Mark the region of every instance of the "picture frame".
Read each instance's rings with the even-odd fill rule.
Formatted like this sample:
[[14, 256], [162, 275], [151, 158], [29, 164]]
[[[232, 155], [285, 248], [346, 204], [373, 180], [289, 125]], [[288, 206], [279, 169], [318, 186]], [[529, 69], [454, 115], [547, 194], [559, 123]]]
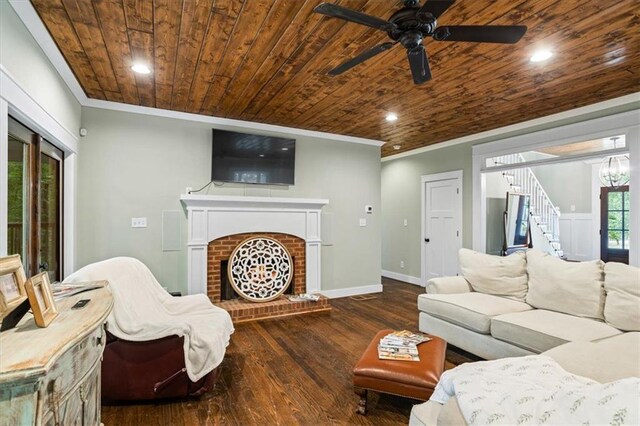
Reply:
[[4, 318], [20, 305], [28, 298], [25, 286], [26, 282], [26, 278], [20, 255], [17, 254], [0, 258], [0, 320]]
[[49, 279], [48, 272], [43, 272], [32, 277], [26, 282], [25, 287], [36, 325], [39, 327], [47, 327], [58, 314]]

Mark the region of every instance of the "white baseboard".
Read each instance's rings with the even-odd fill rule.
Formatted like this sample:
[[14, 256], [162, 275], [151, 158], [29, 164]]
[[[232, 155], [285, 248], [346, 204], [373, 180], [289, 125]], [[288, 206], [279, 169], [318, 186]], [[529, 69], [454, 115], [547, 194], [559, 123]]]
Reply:
[[394, 272], [385, 270], [382, 270], [382, 276], [396, 280], [420, 286], [423, 286], [420, 278]]
[[382, 284], [377, 284], [373, 285], [354, 287], [350, 287], [341, 289], [327, 290], [321, 290], [319, 293], [331, 299], [335, 298], [339, 298], [372, 293], [378, 293], [383, 291], [383, 287]]

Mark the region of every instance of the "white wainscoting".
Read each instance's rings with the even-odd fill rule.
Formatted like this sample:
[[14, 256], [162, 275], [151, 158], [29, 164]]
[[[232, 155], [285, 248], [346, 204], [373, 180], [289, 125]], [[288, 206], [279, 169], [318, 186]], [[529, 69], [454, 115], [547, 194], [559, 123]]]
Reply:
[[566, 257], [570, 260], [585, 261], [594, 259], [593, 253], [597, 251], [597, 247], [594, 247], [593, 226], [593, 215], [590, 213], [562, 213], [560, 220], [560, 243]]

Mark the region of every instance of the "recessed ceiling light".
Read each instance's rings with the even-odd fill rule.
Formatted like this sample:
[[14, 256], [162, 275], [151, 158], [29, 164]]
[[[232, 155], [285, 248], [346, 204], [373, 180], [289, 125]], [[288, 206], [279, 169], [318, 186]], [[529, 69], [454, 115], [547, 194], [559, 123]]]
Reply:
[[398, 145], [394, 145], [393, 148], [395, 150], [399, 150], [401, 149], [401, 145], [397, 144]]
[[290, 149], [286, 147], [282, 147], [281, 150], [283, 151], [287, 151]]
[[130, 68], [135, 72], [141, 74], [149, 74], [151, 71], [149, 67], [143, 64], [135, 64]]
[[387, 122], [393, 122], [397, 120], [398, 118], [398, 116], [394, 113], [388, 113], [385, 118]]
[[552, 57], [552, 52], [548, 50], [540, 50], [535, 52], [534, 53], [529, 60], [532, 62], [541, 62], [546, 60]]
[[259, 154], [259, 157], [265, 157], [265, 155], [263, 154]]

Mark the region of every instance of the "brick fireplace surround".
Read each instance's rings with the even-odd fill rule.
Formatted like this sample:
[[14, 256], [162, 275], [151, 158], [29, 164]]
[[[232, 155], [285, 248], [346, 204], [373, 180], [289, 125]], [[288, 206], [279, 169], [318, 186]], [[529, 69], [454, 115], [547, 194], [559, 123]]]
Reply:
[[289, 234], [259, 232], [261, 233], [243, 233], [226, 236], [213, 240], [208, 244], [207, 257], [207, 294], [212, 302], [228, 311], [235, 323], [270, 318], [302, 314], [314, 312], [325, 312], [331, 309], [327, 299], [323, 297], [317, 302], [290, 302], [284, 295], [272, 301], [260, 303], [250, 302], [240, 298], [238, 299], [221, 301], [221, 285], [222, 278], [221, 263], [228, 260], [236, 246], [248, 238], [259, 236], [265, 236], [277, 240], [287, 248], [294, 262], [294, 276], [290, 285], [294, 288], [292, 293], [297, 295], [306, 292], [306, 258], [305, 254], [306, 244], [303, 239]]
[[293, 294], [300, 294], [306, 292], [305, 278], [306, 271], [305, 258], [305, 241], [301, 238], [291, 235], [279, 233], [243, 233], [223, 237], [210, 242], [208, 246], [207, 279], [207, 294], [213, 303], [217, 303], [221, 302], [221, 262], [229, 259], [235, 247], [243, 241], [251, 237], [263, 236], [272, 238], [278, 241], [286, 247], [294, 261], [294, 276], [291, 283], [293, 287]]
[[[187, 294], [207, 294], [214, 303], [228, 311], [235, 323], [246, 321], [330, 310], [328, 299], [324, 298], [317, 302], [291, 302], [284, 296], [269, 302], [256, 303], [238, 299], [220, 302], [220, 260], [230, 255], [236, 245], [252, 234], [269, 235], [280, 235], [293, 252], [294, 259], [294, 292], [298, 294], [304, 292], [318, 294], [321, 290], [321, 209], [330, 202], [326, 199], [182, 194], [179, 199], [187, 211]], [[302, 241], [304, 248], [299, 248]]]

